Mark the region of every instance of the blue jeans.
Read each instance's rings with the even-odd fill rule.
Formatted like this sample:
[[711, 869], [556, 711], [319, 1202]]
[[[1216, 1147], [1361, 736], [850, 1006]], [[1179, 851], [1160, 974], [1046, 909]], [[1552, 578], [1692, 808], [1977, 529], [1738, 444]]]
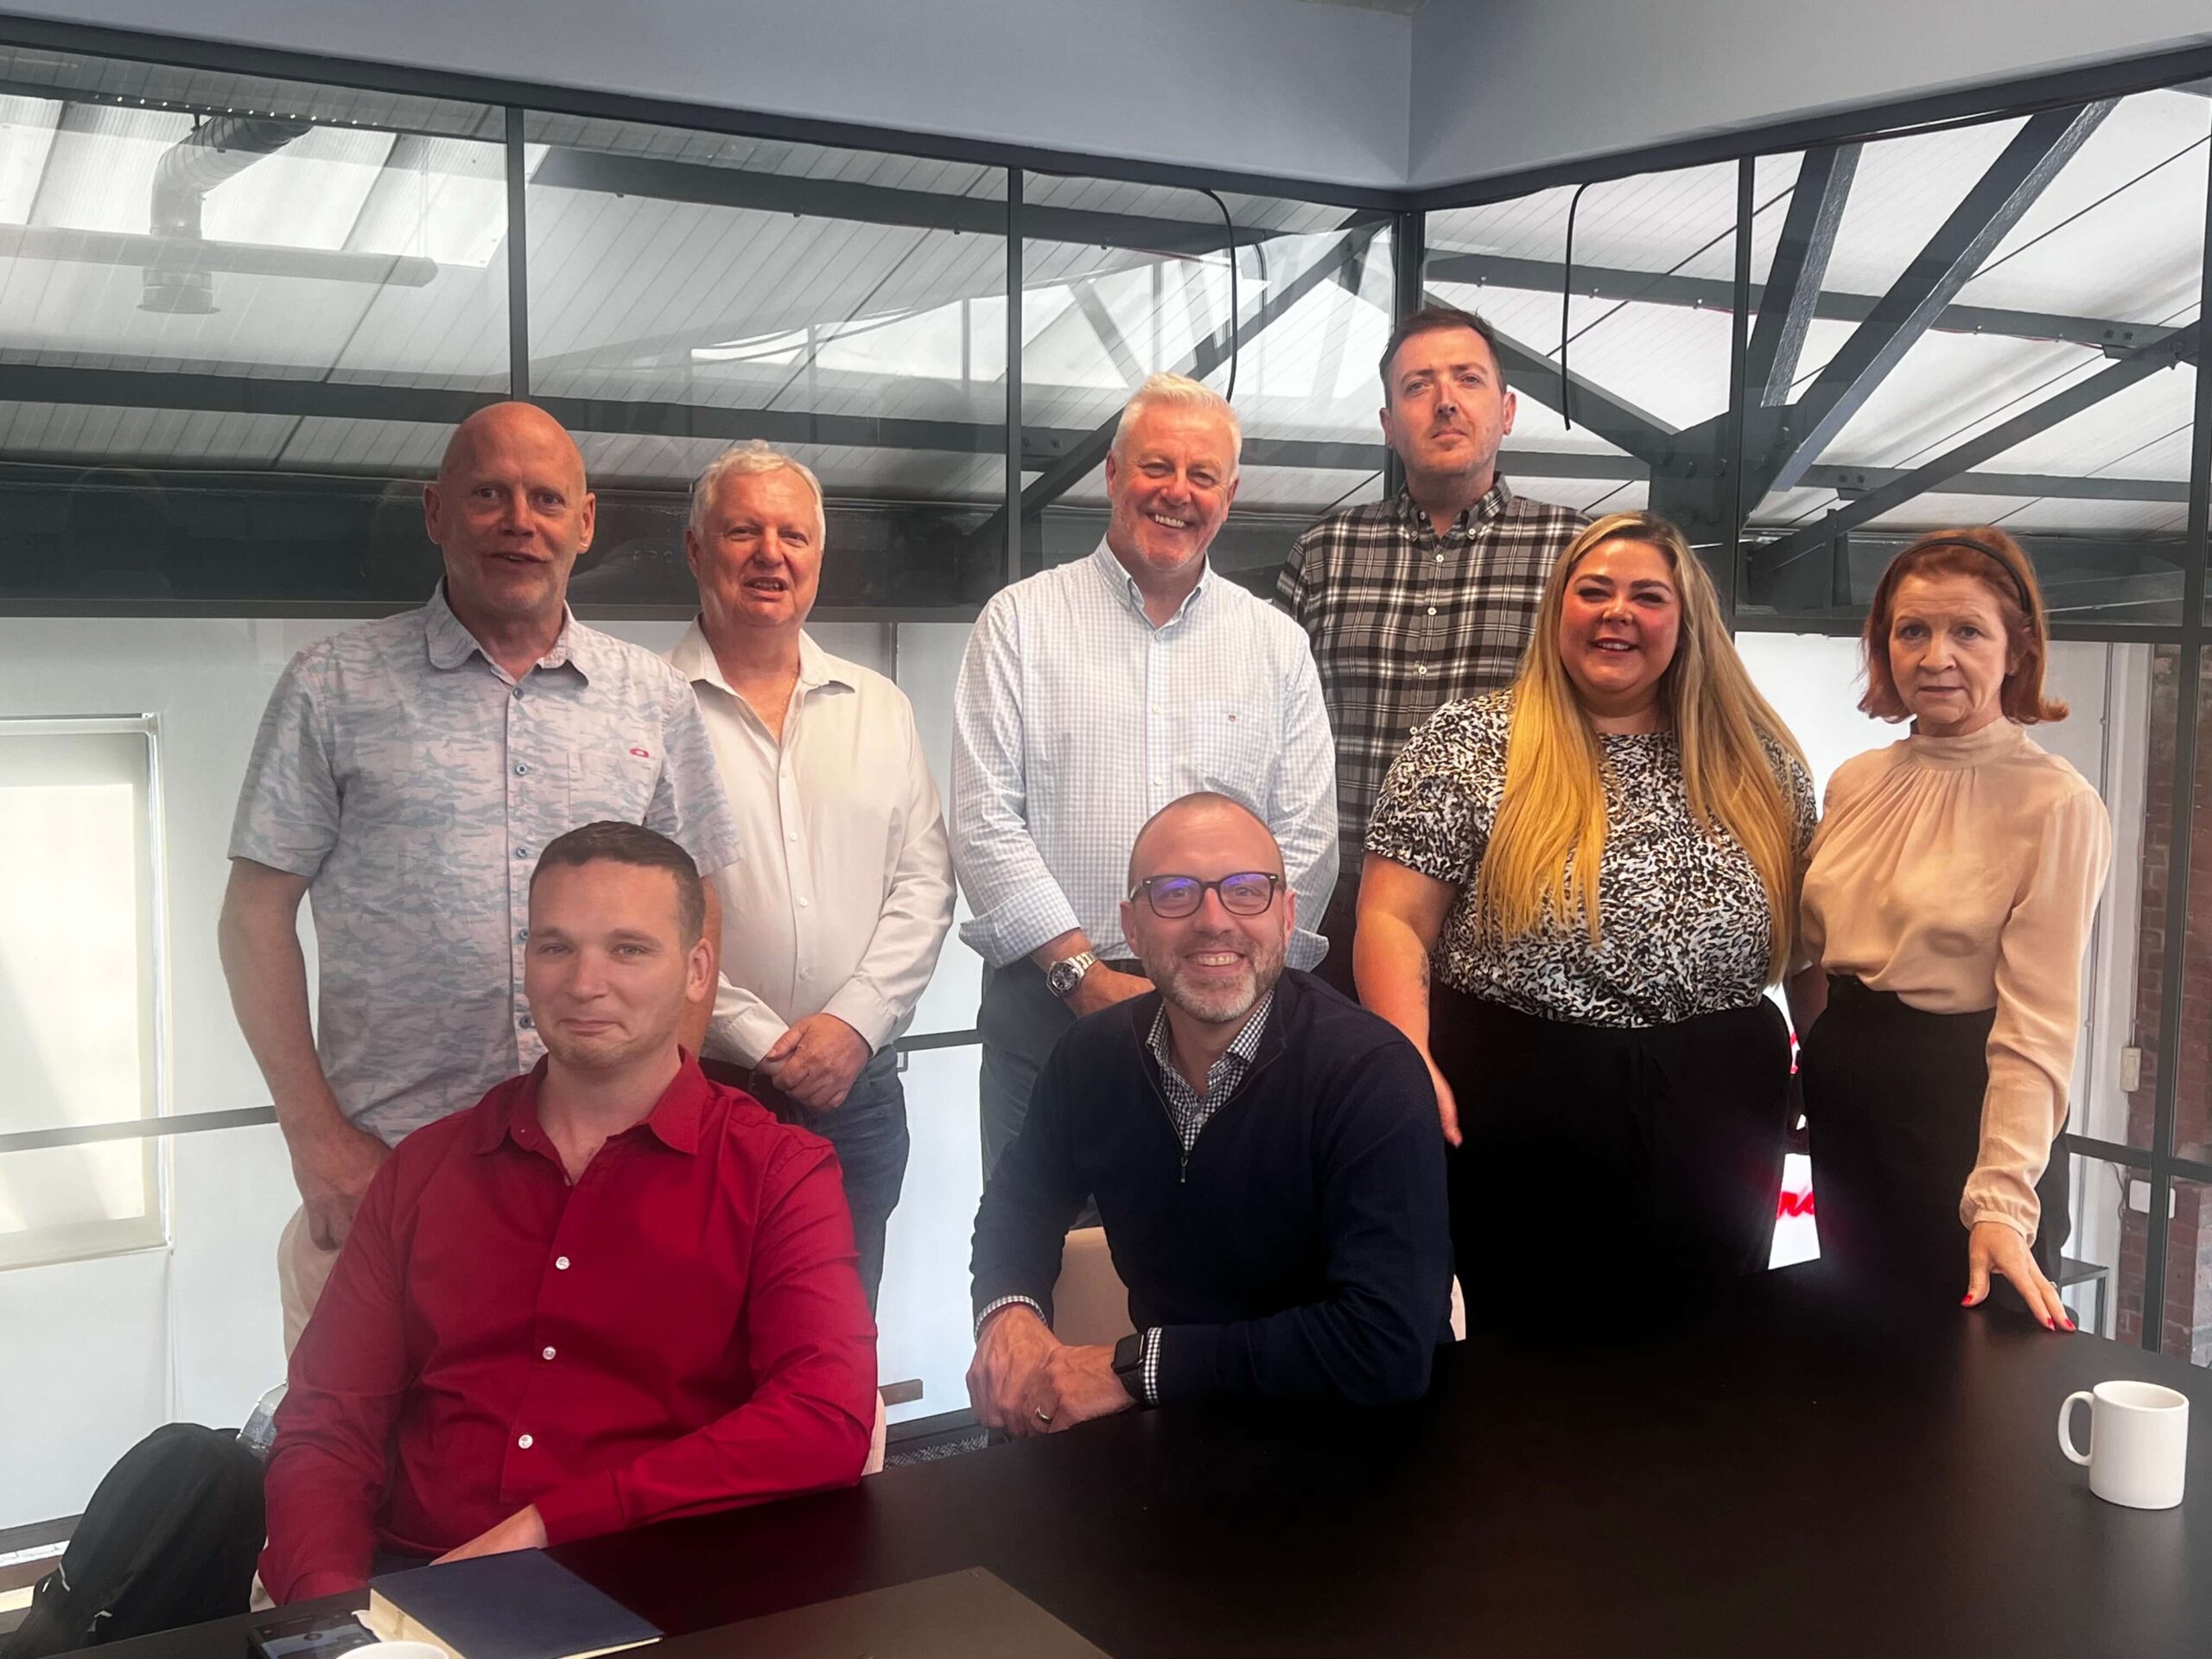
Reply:
[[750, 1092], [781, 1121], [797, 1125], [829, 1141], [836, 1152], [855, 1234], [860, 1278], [873, 1317], [883, 1268], [888, 1219], [899, 1203], [911, 1148], [906, 1104], [894, 1050], [887, 1047], [874, 1056], [857, 1077], [842, 1106], [828, 1111], [809, 1112], [777, 1089], [766, 1077], [745, 1067], [709, 1059], [702, 1062], [709, 1077]]

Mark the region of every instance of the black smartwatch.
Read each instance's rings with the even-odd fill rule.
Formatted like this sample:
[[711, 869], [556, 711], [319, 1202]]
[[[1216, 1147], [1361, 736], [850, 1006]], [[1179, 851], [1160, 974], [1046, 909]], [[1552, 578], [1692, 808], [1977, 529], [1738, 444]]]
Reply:
[[1119, 1339], [1114, 1351], [1111, 1370], [1132, 1397], [1141, 1405], [1149, 1404], [1145, 1393], [1142, 1378], [1144, 1338], [1141, 1332], [1134, 1332]]

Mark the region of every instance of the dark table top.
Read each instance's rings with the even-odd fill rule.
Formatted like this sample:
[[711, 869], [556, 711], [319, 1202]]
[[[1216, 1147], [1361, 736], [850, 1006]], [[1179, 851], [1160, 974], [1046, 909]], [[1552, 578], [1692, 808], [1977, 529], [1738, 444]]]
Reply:
[[[1360, 1414], [1221, 1403], [1127, 1414], [1048, 1438], [888, 1471], [855, 1488], [564, 1546], [558, 1559], [673, 1635], [975, 1565], [987, 1567], [1116, 1657], [1205, 1654], [1788, 1655], [2212, 1655], [2212, 1378], [2183, 1363], [2088, 1338], [2055, 1336], [2011, 1313], [1961, 1311], [1910, 1332], [1848, 1307], [1811, 1267], [1763, 1275], [1696, 1327], [1623, 1346], [1536, 1351], [1473, 1341], [1450, 1355], [1427, 1402], [1400, 1413]], [[2166, 1382], [2196, 1402], [2187, 1502], [2175, 1511], [2133, 1512], [2098, 1501], [2055, 1443], [2056, 1410], [2068, 1392], [2121, 1376]], [[111, 1649], [118, 1659], [242, 1659], [241, 1620]]]

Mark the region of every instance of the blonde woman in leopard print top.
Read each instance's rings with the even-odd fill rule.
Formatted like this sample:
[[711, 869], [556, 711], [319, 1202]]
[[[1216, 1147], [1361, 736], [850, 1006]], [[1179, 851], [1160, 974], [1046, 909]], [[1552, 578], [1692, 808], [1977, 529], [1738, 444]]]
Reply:
[[1764, 991], [1795, 967], [1797, 888], [1816, 818], [1809, 774], [1792, 736], [1752, 686], [1726, 634], [1709, 578], [1673, 525], [1645, 513], [1601, 518], [1576, 538], [1549, 576], [1527, 658], [1509, 690], [1445, 706], [1414, 737], [1390, 771], [1370, 822], [1355, 951], [1360, 995], [1427, 1056], [1452, 1158], [1454, 1242], [1463, 1279], [1510, 1261], [1484, 1289], [1493, 1316], [1525, 1327], [1580, 1321], [1592, 1299], [1642, 1313], [1676, 1306], [1766, 1260], [1783, 1169], [1790, 1058], [1788, 1026]]

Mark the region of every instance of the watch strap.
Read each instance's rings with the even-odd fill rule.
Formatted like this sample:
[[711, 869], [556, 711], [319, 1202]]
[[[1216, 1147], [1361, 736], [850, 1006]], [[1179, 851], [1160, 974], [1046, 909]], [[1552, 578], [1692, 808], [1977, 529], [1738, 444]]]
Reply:
[[1088, 971], [1100, 961], [1095, 951], [1086, 950], [1055, 962], [1046, 970], [1046, 984], [1052, 995], [1063, 1000], [1072, 995]]

